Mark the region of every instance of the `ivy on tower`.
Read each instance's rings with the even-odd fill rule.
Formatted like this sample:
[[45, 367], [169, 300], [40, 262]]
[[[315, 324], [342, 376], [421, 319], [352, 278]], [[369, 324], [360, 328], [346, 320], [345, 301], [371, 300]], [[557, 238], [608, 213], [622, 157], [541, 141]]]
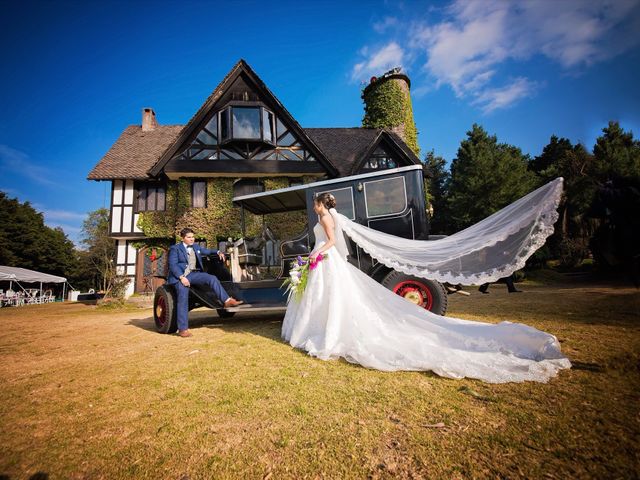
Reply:
[[417, 140], [417, 131], [414, 120], [410, 92], [410, 80], [398, 67], [387, 72], [380, 77], [372, 77], [370, 83], [363, 89], [362, 94], [365, 110], [362, 126], [368, 128], [387, 128], [400, 136], [418, 157], [420, 151]]

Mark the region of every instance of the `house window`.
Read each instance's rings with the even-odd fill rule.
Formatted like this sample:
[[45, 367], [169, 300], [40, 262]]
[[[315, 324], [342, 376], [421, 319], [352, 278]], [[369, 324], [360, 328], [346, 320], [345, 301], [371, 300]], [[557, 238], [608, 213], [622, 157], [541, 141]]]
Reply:
[[233, 188], [233, 196], [236, 197], [258, 193], [265, 191], [264, 184], [258, 180], [252, 179], [240, 179], [234, 183]]
[[274, 114], [265, 109], [262, 109], [262, 123], [263, 139], [267, 142], [273, 143], [274, 116]]
[[192, 181], [192, 207], [197, 208], [206, 208], [207, 205], [206, 198], [207, 185], [206, 181]]
[[136, 212], [153, 211], [165, 211], [165, 185], [157, 183], [140, 183], [136, 185], [137, 199], [135, 207], [136, 207]]
[[233, 139], [239, 139], [256, 140], [261, 138], [260, 127], [260, 108], [237, 107], [233, 107], [232, 110], [233, 125], [232, 123], [233, 133]]
[[220, 136], [223, 142], [230, 140], [230, 124], [229, 119], [230, 109], [226, 109], [220, 112]]
[[381, 170], [388, 169], [397, 168], [398, 166], [397, 162], [381, 148], [377, 148], [376, 150], [363, 166], [363, 170]]
[[214, 115], [210, 121], [207, 124], [200, 132], [196, 138], [194, 145], [201, 146], [214, 146], [218, 144], [218, 122], [217, 115]]
[[272, 144], [274, 143], [274, 131], [275, 121], [274, 114], [263, 107], [257, 106], [230, 106], [221, 111], [219, 123], [220, 127], [220, 138], [223, 143], [234, 140], [255, 141], [263, 141]]

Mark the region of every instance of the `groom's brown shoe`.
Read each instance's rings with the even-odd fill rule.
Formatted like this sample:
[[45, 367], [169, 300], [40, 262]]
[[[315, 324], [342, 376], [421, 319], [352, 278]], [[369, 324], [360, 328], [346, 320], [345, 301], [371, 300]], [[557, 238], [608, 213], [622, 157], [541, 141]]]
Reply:
[[224, 303], [224, 307], [226, 308], [238, 306], [244, 303], [244, 301], [234, 299], [233, 297], [229, 297]]
[[188, 330], [189, 329], [185, 330], [178, 331], [177, 335], [184, 338], [192, 337], [194, 335]]

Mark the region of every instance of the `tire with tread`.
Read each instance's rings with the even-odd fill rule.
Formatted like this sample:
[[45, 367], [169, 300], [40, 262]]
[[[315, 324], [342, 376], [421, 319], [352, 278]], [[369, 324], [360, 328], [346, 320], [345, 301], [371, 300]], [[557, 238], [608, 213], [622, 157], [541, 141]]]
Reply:
[[445, 315], [448, 305], [448, 298], [447, 293], [443, 285], [436, 281], [412, 276], [393, 270], [382, 279], [381, 284], [390, 290], [412, 302], [425, 308], [436, 314], [441, 315]]
[[159, 286], [155, 293], [153, 308], [154, 323], [158, 332], [165, 334], [175, 333], [177, 330], [176, 304], [173, 292], [169, 291], [165, 286]]

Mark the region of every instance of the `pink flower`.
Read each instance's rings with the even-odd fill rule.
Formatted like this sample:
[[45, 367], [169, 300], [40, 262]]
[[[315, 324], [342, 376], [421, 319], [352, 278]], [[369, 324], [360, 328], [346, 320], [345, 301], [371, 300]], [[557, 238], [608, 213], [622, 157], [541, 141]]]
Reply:
[[310, 259], [309, 268], [310, 270], [314, 270], [320, 262], [324, 259], [324, 255], [322, 254], [321, 254], [316, 257], [315, 261], [311, 260]]

